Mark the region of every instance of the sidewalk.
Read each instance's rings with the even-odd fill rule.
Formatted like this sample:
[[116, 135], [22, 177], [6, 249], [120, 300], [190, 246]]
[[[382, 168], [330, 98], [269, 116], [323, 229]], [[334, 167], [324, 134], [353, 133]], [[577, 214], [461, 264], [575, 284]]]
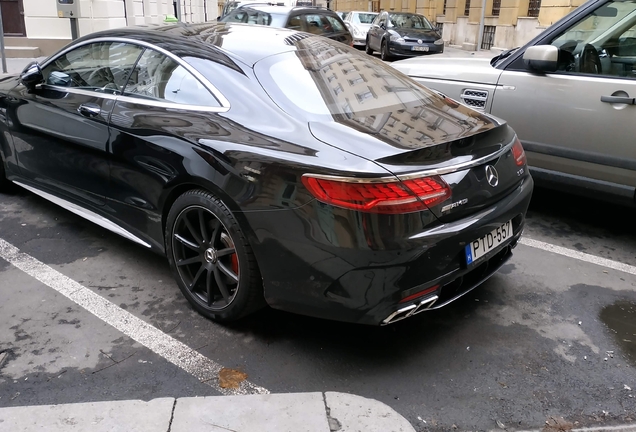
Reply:
[[0, 408], [0, 429], [13, 432], [40, 431], [141, 432], [333, 432], [416, 432], [408, 421], [388, 406], [375, 400], [338, 392], [317, 392], [239, 396], [225, 396], [182, 398], [160, 398], [146, 402], [138, 400], [105, 402], [94, 402], [60, 405], [30, 406]]

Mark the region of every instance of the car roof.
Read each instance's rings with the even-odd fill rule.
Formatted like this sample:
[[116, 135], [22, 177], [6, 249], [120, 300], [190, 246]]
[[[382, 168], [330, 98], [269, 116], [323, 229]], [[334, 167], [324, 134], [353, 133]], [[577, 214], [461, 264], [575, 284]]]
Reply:
[[379, 12], [365, 11], [350, 11], [349, 13], [355, 14], [358, 13], [373, 14], [377, 14], [375, 15], [379, 14]]
[[233, 58], [251, 66], [262, 58], [288, 51], [296, 50], [294, 40], [305, 34], [294, 30], [263, 26], [255, 26], [248, 24], [214, 22], [212, 23], [190, 24], [183, 23], [150, 25], [128, 27], [93, 33], [77, 40], [68, 47], [96, 38], [127, 38], [152, 44], [167, 50], [181, 57], [191, 55], [195, 52], [200, 52], [202, 48], [218, 50]]

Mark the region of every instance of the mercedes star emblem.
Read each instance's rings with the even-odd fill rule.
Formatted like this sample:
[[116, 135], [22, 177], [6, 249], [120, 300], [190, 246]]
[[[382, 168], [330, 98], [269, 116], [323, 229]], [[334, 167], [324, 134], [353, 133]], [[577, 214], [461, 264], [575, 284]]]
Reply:
[[209, 263], [216, 264], [216, 263], [218, 259], [217, 251], [213, 248], [209, 248], [205, 251], [204, 256], [205, 260]]
[[491, 187], [495, 187], [498, 185], [499, 179], [498, 173], [496, 169], [491, 165], [487, 165], [485, 169], [486, 177], [486, 179], [488, 183]]

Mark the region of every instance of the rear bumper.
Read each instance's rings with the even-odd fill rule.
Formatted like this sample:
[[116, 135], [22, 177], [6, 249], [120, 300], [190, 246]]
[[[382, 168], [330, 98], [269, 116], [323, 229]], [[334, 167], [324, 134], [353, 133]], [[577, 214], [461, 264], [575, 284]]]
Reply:
[[[449, 223], [432, 222], [427, 212], [396, 216], [360, 214], [330, 207], [316, 202], [296, 210], [285, 211], [284, 224], [282, 211], [267, 215], [245, 215], [254, 218], [250, 223], [268, 224], [253, 230], [259, 238], [253, 246], [263, 277], [266, 301], [274, 308], [327, 319], [375, 325], [392, 323], [417, 308], [416, 312], [445, 305], [479, 285], [496, 271], [509, 257], [523, 230], [533, 187], [532, 178], [528, 175], [516, 189], [492, 206], [468, 217]], [[473, 265], [466, 266], [464, 248], [466, 244], [488, 233], [507, 220], [513, 220], [513, 237]], [[402, 299], [437, 285], [437, 289], [423, 297], [400, 303]], [[414, 306], [394, 319], [387, 319], [398, 310]]]

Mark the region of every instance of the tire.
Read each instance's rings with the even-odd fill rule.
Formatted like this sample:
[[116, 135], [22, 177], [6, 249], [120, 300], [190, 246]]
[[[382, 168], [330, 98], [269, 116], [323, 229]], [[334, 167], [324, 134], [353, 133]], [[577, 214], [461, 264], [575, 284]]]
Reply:
[[371, 55], [373, 55], [374, 51], [371, 47], [370, 48], [368, 36], [366, 40], [365, 50], [366, 54]]
[[259, 309], [265, 305], [262, 282], [256, 259], [248, 242], [237, 221], [223, 202], [205, 190], [192, 190], [183, 194], [174, 202], [167, 217], [165, 235], [166, 254], [173, 274], [183, 294], [197, 312], [217, 322], [233, 322]]
[[388, 50], [388, 44], [386, 40], [383, 40], [381, 46], [381, 59], [384, 61], [390, 61], [391, 59], [391, 57]]

